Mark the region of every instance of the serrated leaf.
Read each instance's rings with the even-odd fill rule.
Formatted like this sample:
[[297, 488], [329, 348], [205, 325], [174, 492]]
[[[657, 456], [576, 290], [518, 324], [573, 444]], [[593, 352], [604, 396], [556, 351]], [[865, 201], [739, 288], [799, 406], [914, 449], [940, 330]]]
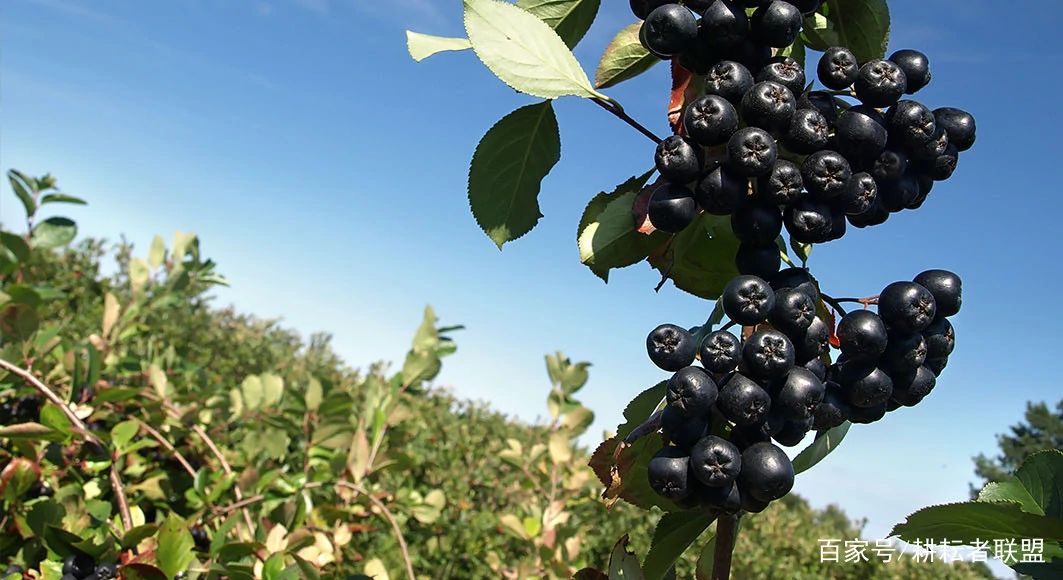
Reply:
[[165, 242], [160, 235], [156, 235], [153, 240], [149, 250], [148, 261], [149, 265], [154, 269], [158, 269], [165, 262], [166, 254], [166, 249]]
[[132, 528], [123, 535], [121, 544], [123, 548], [132, 548], [138, 546], [142, 541], [155, 535], [159, 528], [158, 524], [145, 524]]
[[592, 198], [584, 210], [577, 231], [577, 242], [581, 262], [588, 266], [595, 275], [607, 283], [610, 270], [629, 266], [641, 262], [654, 250], [666, 242], [669, 236], [659, 231], [648, 235], [638, 232], [632, 210], [637, 196], [655, 170], [651, 170], [641, 176], [630, 178], [609, 194], [602, 192]]
[[1025, 459], [1015, 474], [1034, 501], [1041, 509], [1044, 515], [1055, 518], [1063, 518], [1063, 451], [1056, 449], [1051, 449], [1032, 454]]
[[927, 507], [908, 516], [905, 522], [895, 526], [889, 535], [898, 537], [909, 542], [918, 539], [947, 539], [971, 545], [976, 541], [999, 539], [1043, 539], [1045, 543], [1063, 542], [1063, 520], [1035, 515], [1022, 511], [1019, 502], [989, 502], [974, 501]]
[[626, 548], [630, 537], [625, 533], [615, 545], [610, 555], [608, 576], [609, 580], [646, 580], [637, 557]]
[[639, 34], [642, 22], [638, 21], [625, 27], [612, 39], [605, 49], [598, 65], [595, 76], [595, 89], [602, 89], [608, 88], [635, 77], [645, 72], [662, 60], [652, 55], [640, 41]]
[[65, 217], [51, 217], [34, 225], [29, 242], [32, 247], [43, 249], [50, 249], [67, 245], [76, 238], [78, 229], [75, 222]]
[[77, 197], [66, 194], [55, 193], [45, 195], [40, 198], [40, 205], [51, 203], [65, 203], [77, 205], [88, 205], [86, 201]]
[[643, 572], [647, 580], [661, 580], [692, 543], [711, 525], [715, 518], [701, 510], [667, 513], [662, 516], [655, 528], [650, 549], [643, 562]]
[[1045, 515], [1041, 508], [1019, 480], [1011, 477], [1003, 481], [989, 483], [981, 490], [976, 501], [991, 502], [1014, 502], [1019, 503], [1024, 511], [1037, 515]]
[[592, 98], [601, 96], [593, 90], [589, 80], [575, 57], [556, 32], [540, 19], [515, 5], [497, 0], [464, 0], [464, 21], [467, 35], [478, 57], [498, 78], [515, 90], [532, 96], [549, 99], [570, 95]]
[[170, 579], [178, 573], [187, 569], [188, 565], [195, 559], [194, 550], [195, 544], [186, 522], [171, 512], [160, 527], [158, 535], [158, 545], [155, 551], [157, 565]]
[[888, 45], [890, 28], [890, 13], [886, 0], [827, 0], [827, 20], [830, 21], [837, 36], [838, 43], [852, 51], [860, 64], [884, 57]]
[[472, 212], [479, 225], [501, 250], [504, 243], [518, 239], [535, 227], [542, 215], [537, 199], [543, 179], [560, 159], [561, 147], [559, 131], [552, 105], [548, 100], [541, 103], [524, 106], [508, 114], [491, 128], [479, 142], [471, 163], [469, 175], [469, 201]]
[[671, 243], [654, 250], [649, 256], [649, 264], [661, 273], [663, 278], [670, 279], [679, 289], [706, 300], [717, 300], [728, 282], [738, 275], [734, 259], [740, 244], [731, 231], [730, 217], [702, 213], [686, 228], [675, 236]]
[[587, 32], [595, 19], [600, 6], [600, 0], [518, 0], [516, 5], [542, 20], [556, 32], [570, 49], [574, 48]]
[[33, 196], [36, 188], [36, 182], [27, 176], [16, 170], [9, 170], [8, 175], [10, 184], [13, 191], [22, 203], [27, 216], [35, 215], [36, 207]]
[[821, 435], [817, 433], [816, 440], [794, 458], [793, 463], [795, 474], [798, 474], [811, 468], [832, 452], [840, 443], [852, 425], [847, 421], [841, 425], [831, 429]]
[[466, 38], [443, 37], [423, 34], [406, 30], [408, 52], [415, 61], [420, 62], [431, 56], [444, 51], [459, 51], [472, 48], [470, 41]]

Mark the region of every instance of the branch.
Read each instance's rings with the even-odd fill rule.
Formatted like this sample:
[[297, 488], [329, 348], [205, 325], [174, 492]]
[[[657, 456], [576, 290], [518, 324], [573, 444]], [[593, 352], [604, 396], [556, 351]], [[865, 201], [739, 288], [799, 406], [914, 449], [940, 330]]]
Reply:
[[[81, 433], [85, 440], [103, 448], [105, 443], [92, 433], [85, 424], [53, 390], [39, 380], [29, 371], [21, 368], [3, 359], [0, 359], [0, 367], [21, 378], [32, 386], [46, 398], [58, 407], [70, 421]], [[127, 531], [133, 527], [133, 522], [128, 502], [123, 485], [113, 460], [109, 470], [109, 477], [124, 528]]]
[[171, 453], [175, 456], [178, 461], [187, 472], [195, 479], [196, 475], [196, 471], [191, 466], [179, 451], [160, 433], [141, 419], [135, 418], [142, 428], [146, 431], [157, 441]]
[[717, 532], [715, 538], [713, 565], [711, 579], [716, 580], [729, 580], [735, 539], [735, 532], [738, 516], [734, 515], [720, 515], [717, 520]]
[[[215, 457], [218, 459], [226, 475], [231, 475], [233, 472], [231, 467], [220, 450], [205, 431], [198, 424], [191, 426], [193, 430], [207, 446]], [[254, 524], [249, 512], [245, 509], [241, 508], [245, 523], [248, 528], [248, 532], [253, 538], [254, 532]], [[238, 482], [235, 482], [233, 486], [234, 495], [239, 502], [244, 500], [243, 495]]]
[[609, 101], [599, 98], [592, 98], [591, 100], [622, 120], [634, 128], [658, 145], [663, 140], [657, 136], [628, 115], [620, 104], [615, 101]]
[[370, 494], [361, 486], [340, 480], [336, 482], [336, 486], [345, 487], [368, 498], [369, 501], [380, 510], [382, 514], [388, 521], [394, 530], [404, 562], [407, 574], [409, 580], [416, 580], [407, 546], [400, 527], [394, 517], [384, 504], [377, 498]]

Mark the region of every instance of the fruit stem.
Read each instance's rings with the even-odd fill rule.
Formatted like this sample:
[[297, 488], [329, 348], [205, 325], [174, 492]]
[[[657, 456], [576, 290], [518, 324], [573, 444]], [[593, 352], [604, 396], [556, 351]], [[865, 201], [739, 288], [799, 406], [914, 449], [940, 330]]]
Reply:
[[717, 527], [715, 541], [712, 575], [712, 580], [729, 580], [735, 537], [736, 527], [738, 519], [738, 515], [720, 515], [717, 520]]
[[846, 299], [836, 299], [820, 291], [820, 296], [822, 300], [828, 304], [834, 309], [839, 312], [841, 316], [845, 316], [847, 313], [845, 309], [839, 304]]
[[661, 143], [662, 139], [657, 136], [628, 115], [620, 104], [613, 100], [605, 101], [607, 100], [595, 97], [590, 99], [634, 128], [657, 144]]

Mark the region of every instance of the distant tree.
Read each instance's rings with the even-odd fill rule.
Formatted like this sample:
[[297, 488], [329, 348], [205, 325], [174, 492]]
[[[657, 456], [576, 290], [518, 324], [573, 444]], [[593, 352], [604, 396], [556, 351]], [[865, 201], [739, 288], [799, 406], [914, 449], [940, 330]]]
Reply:
[[1000, 434], [997, 439], [1001, 454], [993, 458], [980, 454], [974, 458], [976, 475], [983, 480], [980, 484], [971, 487], [971, 497], [976, 497], [985, 483], [1000, 481], [1015, 471], [1027, 456], [1037, 451], [1050, 448], [1063, 449], [1063, 399], [1056, 406], [1054, 414], [1044, 402], [1034, 403], [1027, 403], [1024, 421], [1011, 427], [1011, 434]]

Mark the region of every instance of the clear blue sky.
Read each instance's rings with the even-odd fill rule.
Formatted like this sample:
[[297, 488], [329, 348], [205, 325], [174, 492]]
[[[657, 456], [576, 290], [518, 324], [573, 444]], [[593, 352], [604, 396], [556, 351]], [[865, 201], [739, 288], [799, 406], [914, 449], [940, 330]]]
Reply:
[[[579, 263], [574, 238], [578, 218], [590, 197], [652, 167], [653, 144], [589, 102], [568, 98], [555, 103], [562, 135], [562, 161], [542, 185], [540, 226], [499, 253], [469, 213], [465, 187], [469, 159], [480, 136], [515, 107], [535, 101], [504, 86], [469, 52], [440, 54], [418, 65], [406, 53], [404, 30], [461, 37], [461, 2], [454, 0], [264, 0], [258, 1], [8, 0], [0, 18], [0, 165], [37, 175], [52, 171], [63, 190], [89, 198], [91, 207], [69, 209], [85, 234], [115, 238], [122, 231], [144, 251], [155, 233], [170, 239], [175, 229], [196, 232], [233, 287], [219, 292], [219, 302], [285, 322], [304, 333], [330, 331], [340, 354], [357, 367], [382, 359], [400, 361], [428, 302], [446, 324], [463, 324], [457, 356], [447, 359], [439, 382], [530, 421], [545, 413], [546, 378], [543, 354], [557, 350], [595, 365], [581, 399], [598, 414], [591, 435], [614, 427], [632, 395], [666, 377], [645, 358], [644, 337], [659, 322], [699, 325], [712, 307], [669, 286], [655, 294], [656, 274], [645, 264], [614, 272], [607, 286]], [[917, 48], [929, 54], [935, 80], [916, 97], [932, 107], [956, 106], [977, 116], [978, 143], [962, 156], [954, 179], [938, 184], [922, 209], [893, 216], [884, 226], [856, 231], [815, 251], [809, 264], [831, 295], [868, 295], [930, 267], [952, 269], [964, 278], [964, 309], [954, 320], [958, 348], [931, 398], [872, 426], [856, 426], [833, 457], [800, 478], [794, 490], [820, 506], [836, 501], [854, 517], [869, 517], [866, 537], [881, 538], [908, 513], [926, 505], [966, 499], [974, 454], [996, 451], [994, 435], [1020, 419], [1027, 400], [1058, 400], [1057, 308], [1051, 302], [1062, 276], [1049, 264], [1059, 244], [1057, 221], [1063, 202], [1045, 175], [1056, 170], [1061, 122], [1055, 80], [1040, 80], [1063, 55], [1056, 41], [1060, 5], [1042, 0], [1003, 24], [998, 3], [986, 0], [894, 1], [890, 49]], [[661, 67], [607, 92], [659, 135], [667, 132], [668, 67]], [[608, 0], [576, 54], [590, 75], [611, 35], [633, 20], [624, 1]], [[0, 205], [5, 224], [15, 222], [22, 210], [5, 185]]]

